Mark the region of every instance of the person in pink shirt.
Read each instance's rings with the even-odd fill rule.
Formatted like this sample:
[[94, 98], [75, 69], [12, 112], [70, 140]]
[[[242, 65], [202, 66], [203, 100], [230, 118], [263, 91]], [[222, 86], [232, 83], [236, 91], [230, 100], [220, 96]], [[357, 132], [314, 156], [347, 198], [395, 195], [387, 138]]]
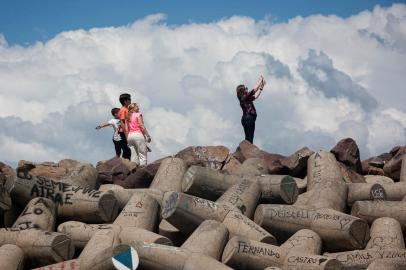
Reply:
[[131, 161], [137, 163], [142, 166], [147, 164], [147, 154], [148, 150], [147, 143], [151, 142], [151, 138], [147, 130], [144, 125], [143, 117], [140, 111], [137, 103], [131, 103], [128, 108], [127, 122], [128, 136], [127, 138], [129, 146], [133, 146], [135, 150], [131, 157]]

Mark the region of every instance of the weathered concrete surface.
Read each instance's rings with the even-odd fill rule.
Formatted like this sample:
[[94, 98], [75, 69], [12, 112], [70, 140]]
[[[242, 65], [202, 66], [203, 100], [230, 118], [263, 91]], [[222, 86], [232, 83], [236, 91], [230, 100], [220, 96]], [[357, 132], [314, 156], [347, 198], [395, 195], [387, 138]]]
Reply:
[[276, 240], [273, 236], [251, 220], [245, 216], [241, 214], [237, 208], [230, 208], [229, 206], [207, 200], [197, 197], [181, 193], [173, 192], [168, 192], [165, 195], [162, 207], [161, 217], [167, 220], [177, 228], [187, 235], [189, 235], [205, 220], [215, 220], [224, 224], [229, 231], [231, 237], [235, 235], [242, 235], [248, 238], [269, 243], [276, 243]]
[[316, 233], [309, 230], [301, 230], [296, 233], [287, 243], [279, 247], [255, 241], [242, 237], [233, 237], [228, 243], [223, 253], [222, 262], [236, 269], [244, 269], [261, 270], [269, 266], [275, 266], [284, 269], [302, 269], [306, 270], [327, 269], [341, 269], [341, 263], [334, 259], [319, 255], [321, 248], [321, 240]]
[[38, 197], [40, 198], [35, 198], [30, 201], [17, 219], [14, 223], [12, 228], [17, 228], [21, 230], [30, 229], [34, 228], [39, 229], [46, 231], [55, 231], [56, 206], [51, 199], [44, 198]]
[[233, 269], [210, 257], [203, 254], [192, 252], [183, 248], [171, 247], [155, 244], [140, 242], [134, 242], [130, 245], [137, 250], [140, 260], [140, 269], [161, 270], [161, 269], [184, 270], [204, 270], [208, 269], [215, 270], [230, 270]]
[[292, 177], [284, 175], [268, 175], [246, 176], [230, 175], [219, 172], [209, 168], [195, 166], [191, 166], [184, 175], [182, 186], [182, 191], [192, 195], [207, 199], [214, 201], [218, 199], [222, 194], [232, 186], [241, 182], [242, 181], [250, 181], [259, 183], [261, 191], [261, 202], [281, 202], [290, 204], [296, 201], [299, 192], [296, 182]]
[[0, 229], [0, 246], [7, 244], [12, 244], [17, 246], [23, 250], [28, 262], [32, 265], [45, 265], [71, 259], [73, 256], [73, 246], [71, 240], [64, 234], [53, 232], [47, 232], [36, 229], [31, 229], [23, 230], [8, 228], [10, 229], [4, 229]]
[[165, 158], [162, 162], [149, 188], [160, 190], [164, 192], [169, 191], [181, 191], [182, 182], [183, 176], [187, 169], [187, 165], [185, 161], [179, 158]]
[[226, 226], [219, 222], [212, 220], [204, 220], [199, 226], [186, 241], [182, 244], [181, 248], [183, 248], [192, 252], [206, 255], [215, 259], [220, 260], [225, 246], [228, 240], [228, 230]]
[[398, 182], [396, 183], [384, 184], [356, 183], [348, 185], [348, 192], [347, 203], [350, 207], [357, 201], [370, 201], [377, 200], [400, 201], [406, 194], [406, 182]]
[[274, 234], [279, 239], [285, 239], [297, 231], [303, 228], [307, 228], [312, 230], [319, 234], [325, 243], [325, 248], [329, 250], [342, 250], [359, 248], [363, 248], [368, 240], [369, 234], [368, 224], [362, 219], [346, 214], [327, 208], [316, 209], [305, 206], [273, 205], [258, 205], [254, 219], [257, 224]]
[[57, 206], [58, 217], [63, 219], [78, 220], [91, 223], [104, 222], [108, 222], [114, 220], [118, 212], [118, 203], [113, 193], [109, 192], [105, 192], [68, 184], [47, 179], [41, 177], [31, 176], [30, 179], [17, 178], [15, 182], [14, 187], [11, 193], [13, 201], [18, 204], [24, 206], [32, 199], [36, 197], [44, 197], [52, 200]]
[[71, 221], [60, 224], [57, 231], [67, 235], [71, 238], [73, 243], [76, 248], [80, 249], [84, 248], [90, 239], [99, 231], [111, 230], [115, 232], [118, 236], [120, 240], [120, 243], [129, 243], [136, 240], [167, 245], [172, 245], [172, 242], [166, 237], [147, 230], [135, 227], [122, 226], [118, 225], [110, 224], [87, 224], [80, 222], [74, 221]]
[[11, 244], [6, 244], [1, 246], [0, 247], [0, 270], [22, 270], [24, 266], [24, 253], [22, 249], [15, 245]]
[[18, 163], [17, 171], [18, 177], [26, 179], [30, 179], [31, 176], [37, 176], [56, 181], [78, 186], [85, 187], [93, 189], [97, 187], [96, 182], [98, 175], [97, 170], [91, 164], [87, 163], [81, 163], [75, 160], [69, 159], [65, 159], [58, 162], [59, 163], [49, 162], [36, 163], [22, 160]]
[[[406, 253], [401, 226], [397, 220], [384, 217], [386, 218], [380, 218], [374, 221], [371, 228], [371, 237], [365, 250], [357, 250], [334, 253], [325, 253], [326, 256], [339, 260], [343, 265], [343, 269], [365, 269], [372, 263], [377, 260], [383, 260], [385, 265], [389, 265], [393, 264], [398, 265], [402, 265], [402, 267], [406, 268]], [[371, 269], [376, 269], [377, 266], [371, 266]]]

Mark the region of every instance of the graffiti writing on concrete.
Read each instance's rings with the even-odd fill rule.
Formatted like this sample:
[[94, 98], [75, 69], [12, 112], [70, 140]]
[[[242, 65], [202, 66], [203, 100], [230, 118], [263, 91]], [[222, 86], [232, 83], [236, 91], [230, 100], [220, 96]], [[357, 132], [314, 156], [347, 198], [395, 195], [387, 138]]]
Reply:
[[101, 194], [101, 191], [96, 190], [86, 187], [75, 186], [65, 183], [61, 182], [57, 182], [52, 180], [41, 177], [37, 177], [37, 179], [30, 192], [30, 197], [44, 197], [52, 200], [56, 205], [72, 204], [72, 200], [75, 196], [77, 194], [83, 195], [90, 198], [99, 198]]
[[240, 253], [244, 253], [252, 255], [256, 255], [267, 256], [271, 257], [280, 258], [281, 256], [278, 252], [272, 249], [264, 247], [254, 246], [253, 246], [248, 243], [244, 241], [238, 241], [238, 252]]

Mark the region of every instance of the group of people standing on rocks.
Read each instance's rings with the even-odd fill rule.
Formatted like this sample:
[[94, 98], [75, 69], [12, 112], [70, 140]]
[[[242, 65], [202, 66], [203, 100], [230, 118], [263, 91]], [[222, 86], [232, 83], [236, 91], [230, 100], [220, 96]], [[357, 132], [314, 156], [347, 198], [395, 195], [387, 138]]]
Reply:
[[113, 127], [114, 131], [113, 136], [113, 141], [117, 158], [119, 157], [125, 158], [142, 166], [147, 164], [147, 152], [150, 150], [146, 143], [151, 142], [151, 138], [144, 124], [143, 117], [138, 104], [131, 102], [131, 95], [126, 93], [119, 95], [119, 101], [123, 107], [119, 108], [113, 108], [111, 111], [113, 118], [103, 124], [96, 126], [96, 129], [100, 129], [109, 126]]
[[[151, 142], [151, 138], [144, 124], [143, 117], [137, 103], [131, 103], [131, 95], [126, 93], [120, 95], [119, 100], [122, 106], [121, 108], [114, 108], [110, 111], [114, 118], [103, 124], [97, 126], [96, 129], [100, 129], [109, 126], [114, 127], [113, 141], [117, 157], [121, 156], [126, 159], [128, 159], [142, 166], [147, 164], [147, 152], [150, 150], [146, 143]], [[255, 128], [255, 122], [257, 117], [257, 113], [253, 101], [259, 97], [266, 83], [262, 75], [261, 76], [255, 88], [249, 91], [245, 85], [241, 84], [236, 87], [236, 92], [243, 114], [241, 120], [245, 135], [245, 140], [253, 143]]]

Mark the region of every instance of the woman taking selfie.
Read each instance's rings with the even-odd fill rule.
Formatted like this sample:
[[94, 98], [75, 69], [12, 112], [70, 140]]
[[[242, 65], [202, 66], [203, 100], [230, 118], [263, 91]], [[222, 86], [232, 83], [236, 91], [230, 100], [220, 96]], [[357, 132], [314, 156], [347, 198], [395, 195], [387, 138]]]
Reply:
[[256, 110], [253, 101], [259, 97], [262, 91], [265, 84], [266, 83], [264, 79], [261, 75], [256, 87], [250, 91], [248, 89], [245, 85], [238, 85], [236, 89], [237, 97], [240, 103], [241, 109], [242, 107], [243, 115], [241, 121], [242, 125], [244, 129], [245, 136], [245, 140], [250, 141], [248, 142], [253, 143], [254, 134], [255, 130], [255, 123], [257, 116]]
[[142, 166], [147, 164], [147, 150], [148, 148], [146, 143], [151, 141], [151, 138], [146, 129], [144, 125], [142, 114], [140, 113], [138, 105], [135, 103], [131, 103], [128, 108], [127, 122], [128, 132], [128, 138], [127, 138], [129, 146], [133, 146], [135, 150], [131, 157], [131, 161], [136, 163]]

